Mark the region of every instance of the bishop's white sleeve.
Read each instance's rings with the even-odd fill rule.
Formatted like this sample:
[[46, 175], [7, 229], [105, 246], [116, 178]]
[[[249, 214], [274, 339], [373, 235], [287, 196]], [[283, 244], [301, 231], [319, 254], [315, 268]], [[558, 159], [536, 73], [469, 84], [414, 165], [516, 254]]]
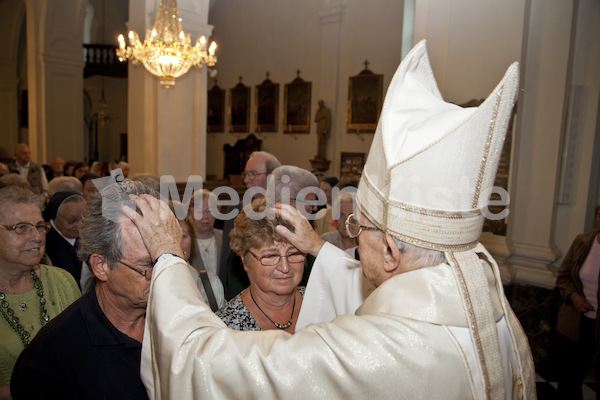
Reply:
[[360, 262], [352, 258], [344, 251], [329, 243], [325, 243], [318, 255], [313, 266], [306, 289], [296, 327], [296, 332], [310, 324], [330, 321], [343, 314], [353, 314], [375, 288], [363, 275]]

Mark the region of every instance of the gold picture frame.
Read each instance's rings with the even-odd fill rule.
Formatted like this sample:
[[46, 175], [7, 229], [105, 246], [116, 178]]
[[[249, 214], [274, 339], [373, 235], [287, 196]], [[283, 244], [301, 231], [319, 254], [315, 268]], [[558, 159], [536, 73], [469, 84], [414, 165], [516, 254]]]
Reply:
[[365, 69], [355, 76], [349, 78], [348, 102], [347, 119], [347, 132], [356, 134], [365, 133], [374, 133], [377, 125], [382, 106], [383, 78], [383, 74], [375, 74], [367, 68], [369, 62], [365, 61]]
[[225, 90], [219, 87], [216, 80], [215, 81], [214, 86], [208, 91], [207, 98], [207, 133], [224, 133], [225, 109], [225, 99], [226, 95]]
[[259, 133], [264, 132], [277, 132], [278, 126], [278, 112], [279, 90], [279, 84], [273, 83], [269, 78], [269, 72], [266, 78], [260, 85], [255, 86], [255, 103], [254, 107], [255, 131]]
[[242, 83], [242, 77], [239, 77], [239, 83], [234, 88], [230, 89], [229, 104], [228, 115], [229, 113], [230, 132], [249, 132], [250, 118], [250, 87], [246, 86]]
[[311, 96], [311, 82], [307, 82], [300, 78], [300, 71], [297, 71], [297, 77], [290, 83], [285, 84], [284, 91], [283, 133], [310, 133]]

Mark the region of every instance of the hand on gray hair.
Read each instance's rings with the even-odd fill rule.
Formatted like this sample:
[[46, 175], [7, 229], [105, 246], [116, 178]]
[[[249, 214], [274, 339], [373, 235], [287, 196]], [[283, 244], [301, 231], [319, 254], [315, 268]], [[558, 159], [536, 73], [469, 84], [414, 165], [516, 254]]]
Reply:
[[303, 253], [310, 254], [316, 257], [325, 242], [314, 230], [307, 219], [298, 211], [296, 207], [286, 204], [276, 203], [272, 210], [278, 216], [288, 221], [295, 229], [294, 233], [282, 225], [277, 226], [276, 231]]

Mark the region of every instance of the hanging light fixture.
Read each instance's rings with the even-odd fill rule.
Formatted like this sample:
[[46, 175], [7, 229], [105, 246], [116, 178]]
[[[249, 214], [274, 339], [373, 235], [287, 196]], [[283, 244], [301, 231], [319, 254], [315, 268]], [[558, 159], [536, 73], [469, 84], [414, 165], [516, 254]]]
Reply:
[[119, 46], [116, 52], [119, 62], [131, 59], [133, 63], [141, 62], [148, 71], [161, 78], [160, 83], [167, 88], [175, 85], [175, 78], [182, 76], [190, 69], [192, 65], [199, 67], [205, 64], [211, 67], [215, 65], [217, 61], [215, 54], [217, 44], [213, 41], [207, 49], [207, 39], [203, 36], [196, 41], [195, 46], [191, 45], [190, 33], [185, 34], [182, 28], [182, 21], [179, 14], [176, 0], [161, 0], [159, 11], [152, 30], [147, 29], [144, 43], [140, 42], [138, 34], [133, 30], [128, 33], [130, 46], [126, 46], [124, 38], [122, 34], [118, 36]]

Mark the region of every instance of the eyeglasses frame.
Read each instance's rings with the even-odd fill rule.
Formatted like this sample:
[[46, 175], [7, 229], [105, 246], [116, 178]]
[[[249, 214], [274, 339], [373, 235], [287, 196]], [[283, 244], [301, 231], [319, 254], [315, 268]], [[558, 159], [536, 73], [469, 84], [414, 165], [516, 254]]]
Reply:
[[250, 179], [254, 180], [259, 175], [267, 175], [268, 173], [269, 172], [264, 172], [262, 173], [256, 172], [253, 170], [249, 171], [243, 171], [241, 175], [242, 175], [242, 179], [245, 179], [247, 175]]
[[247, 251], [258, 260], [260, 264], [266, 267], [271, 267], [276, 266], [281, 262], [282, 258], [286, 258], [287, 262], [291, 264], [300, 264], [300, 262], [291, 262], [288, 257], [294, 255], [298, 254], [302, 254], [304, 256], [304, 260], [301, 262], [304, 263], [306, 256], [306, 254], [299, 251], [289, 254], [283, 256], [278, 254], [279, 259], [276, 263], [272, 264], [264, 264], [262, 260], [263, 259], [267, 257], [263, 256], [259, 256], [254, 253], [250, 250]]
[[[143, 271], [124, 262], [120, 260], [117, 262], [142, 275], [146, 280], [150, 280], [151, 278], [151, 273], [153, 269], [153, 266], [144, 270]], [[150, 275], [148, 275], [148, 272], [150, 272]]]
[[[349, 237], [352, 238], [356, 238], [361, 234], [363, 230], [378, 231], [380, 231], [380, 229], [374, 226], [367, 226], [353, 223], [349, 222], [350, 218], [354, 218], [355, 213], [349, 214], [345, 222], [346, 231]], [[352, 226], [356, 226], [360, 229], [359, 230], [357, 234], [353, 236], [351, 232], [350, 233], [350, 228], [351, 224]]]
[[[45, 234], [49, 232], [51, 228], [51, 224], [46, 222], [41, 222], [35, 225], [31, 223], [27, 222], [18, 222], [13, 225], [0, 225], [0, 226], [9, 231], [12, 231], [19, 235], [27, 235], [31, 233], [35, 227], [39, 234]], [[26, 225], [30, 227], [27, 232], [21, 233], [16, 231], [18, 225]], [[39, 229], [43, 227], [43, 232]]]

